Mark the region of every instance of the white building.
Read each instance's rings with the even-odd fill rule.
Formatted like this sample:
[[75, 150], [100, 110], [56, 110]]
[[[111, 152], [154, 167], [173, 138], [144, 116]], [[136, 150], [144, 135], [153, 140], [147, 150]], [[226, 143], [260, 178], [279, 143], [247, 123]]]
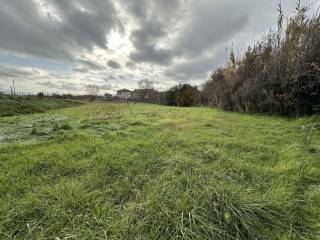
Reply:
[[118, 91], [117, 92], [117, 97], [123, 100], [127, 100], [131, 98], [132, 96], [132, 91], [131, 91], [127, 89], [122, 89]]

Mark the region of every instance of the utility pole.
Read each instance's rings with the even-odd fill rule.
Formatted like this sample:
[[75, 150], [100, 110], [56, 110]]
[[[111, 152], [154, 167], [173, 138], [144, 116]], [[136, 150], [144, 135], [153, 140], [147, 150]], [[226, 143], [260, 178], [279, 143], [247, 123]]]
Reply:
[[15, 83], [14, 79], [12, 82], [13, 90], [13, 94], [16, 95]]
[[15, 95], [16, 95], [15, 86], [15, 82], [16, 81], [12, 80], [12, 86], [10, 86], [10, 91], [12, 96]]

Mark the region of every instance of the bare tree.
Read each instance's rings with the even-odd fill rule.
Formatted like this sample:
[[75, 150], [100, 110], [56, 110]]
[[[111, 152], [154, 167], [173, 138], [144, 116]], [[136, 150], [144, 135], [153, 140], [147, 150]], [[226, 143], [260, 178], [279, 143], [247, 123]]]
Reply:
[[135, 100], [139, 102], [146, 102], [150, 101], [150, 99], [155, 91], [153, 90], [154, 86], [154, 82], [151, 80], [145, 79], [139, 80], [137, 84], [139, 89], [136, 89], [134, 92]]
[[142, 89], [153, 89], [154, 87], [154, 82], [151, 80], [145, 79], [141, 79], [143, 80], [138, 81], [138, 83], [137, 83], [139, 88]]
[[96, 96], [100, 94], [100, 90], [98, 86], [93, 84], [90, 84], [86, 86], [86, 94], [92, 96]]

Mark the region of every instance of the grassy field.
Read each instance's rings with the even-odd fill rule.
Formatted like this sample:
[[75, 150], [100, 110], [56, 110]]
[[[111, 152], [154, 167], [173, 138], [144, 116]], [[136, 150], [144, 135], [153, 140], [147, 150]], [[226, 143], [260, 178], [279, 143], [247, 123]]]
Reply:
[[0, 95], [0, 117], [35, 113], [39, 112], [43, 112], [54, 109], [69, 107], [79, 105], [82, 103], [74, 100], [62, 99], [47, 98], [45, 97], [41, 98], [32, 96], [16, 96]]
[[224, 240], [243, 239], [320, 239], [320, 117], [302, 118], [294, 120], [281, 118], [229, 113], [207, 108], [178, 108], [150, 105], [91, 103], [73, 108], [55, 110], [45, 113], [0, 118], [0, 239], [117, 239], [121, 240], [178, 239], [220, 239]]

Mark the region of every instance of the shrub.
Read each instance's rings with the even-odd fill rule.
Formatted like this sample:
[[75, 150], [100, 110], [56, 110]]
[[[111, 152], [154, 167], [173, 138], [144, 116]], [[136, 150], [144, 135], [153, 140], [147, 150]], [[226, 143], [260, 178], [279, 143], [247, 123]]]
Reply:
[[257, 112], [270, 114], [295, 115], [311, 114], [320, 112], [320, 14], [312, 17], [308, 14], [307, 9], [298, 3], [296, 15], [290, 18], [284, 32], [282, 22], [283, 16], [281, 8], [279, 10], [279, 23], [278, 31], [272, 32], [263, 39], [247, 49], [243, 58], [236, 60], [233, 51], [231, 51], [229, 64], [226, 67], [217, 69], [212, 75], [209, 81], [204, 85], [204, 89], [202, 93], [202, 100], [209, 105], [213, 105], [225, 110], [247, 112]]
[[65, 131], [70, 130], [71, 130], [73, 129], [71, 125], [67, 123], [58, 124], [60, 123], [55, 123], [53, 127], [52, 131], [55, 132], [62, 130], [67, 130]]
[[166, 99], [167, 105], [173, 106], [177, 106], [188, 107], [193, 105], [197, 105], [199, 102], [199, 92], [197, 88], [192, 86], [188, 84], [180, 84], [170, 89], [166, 94]]

